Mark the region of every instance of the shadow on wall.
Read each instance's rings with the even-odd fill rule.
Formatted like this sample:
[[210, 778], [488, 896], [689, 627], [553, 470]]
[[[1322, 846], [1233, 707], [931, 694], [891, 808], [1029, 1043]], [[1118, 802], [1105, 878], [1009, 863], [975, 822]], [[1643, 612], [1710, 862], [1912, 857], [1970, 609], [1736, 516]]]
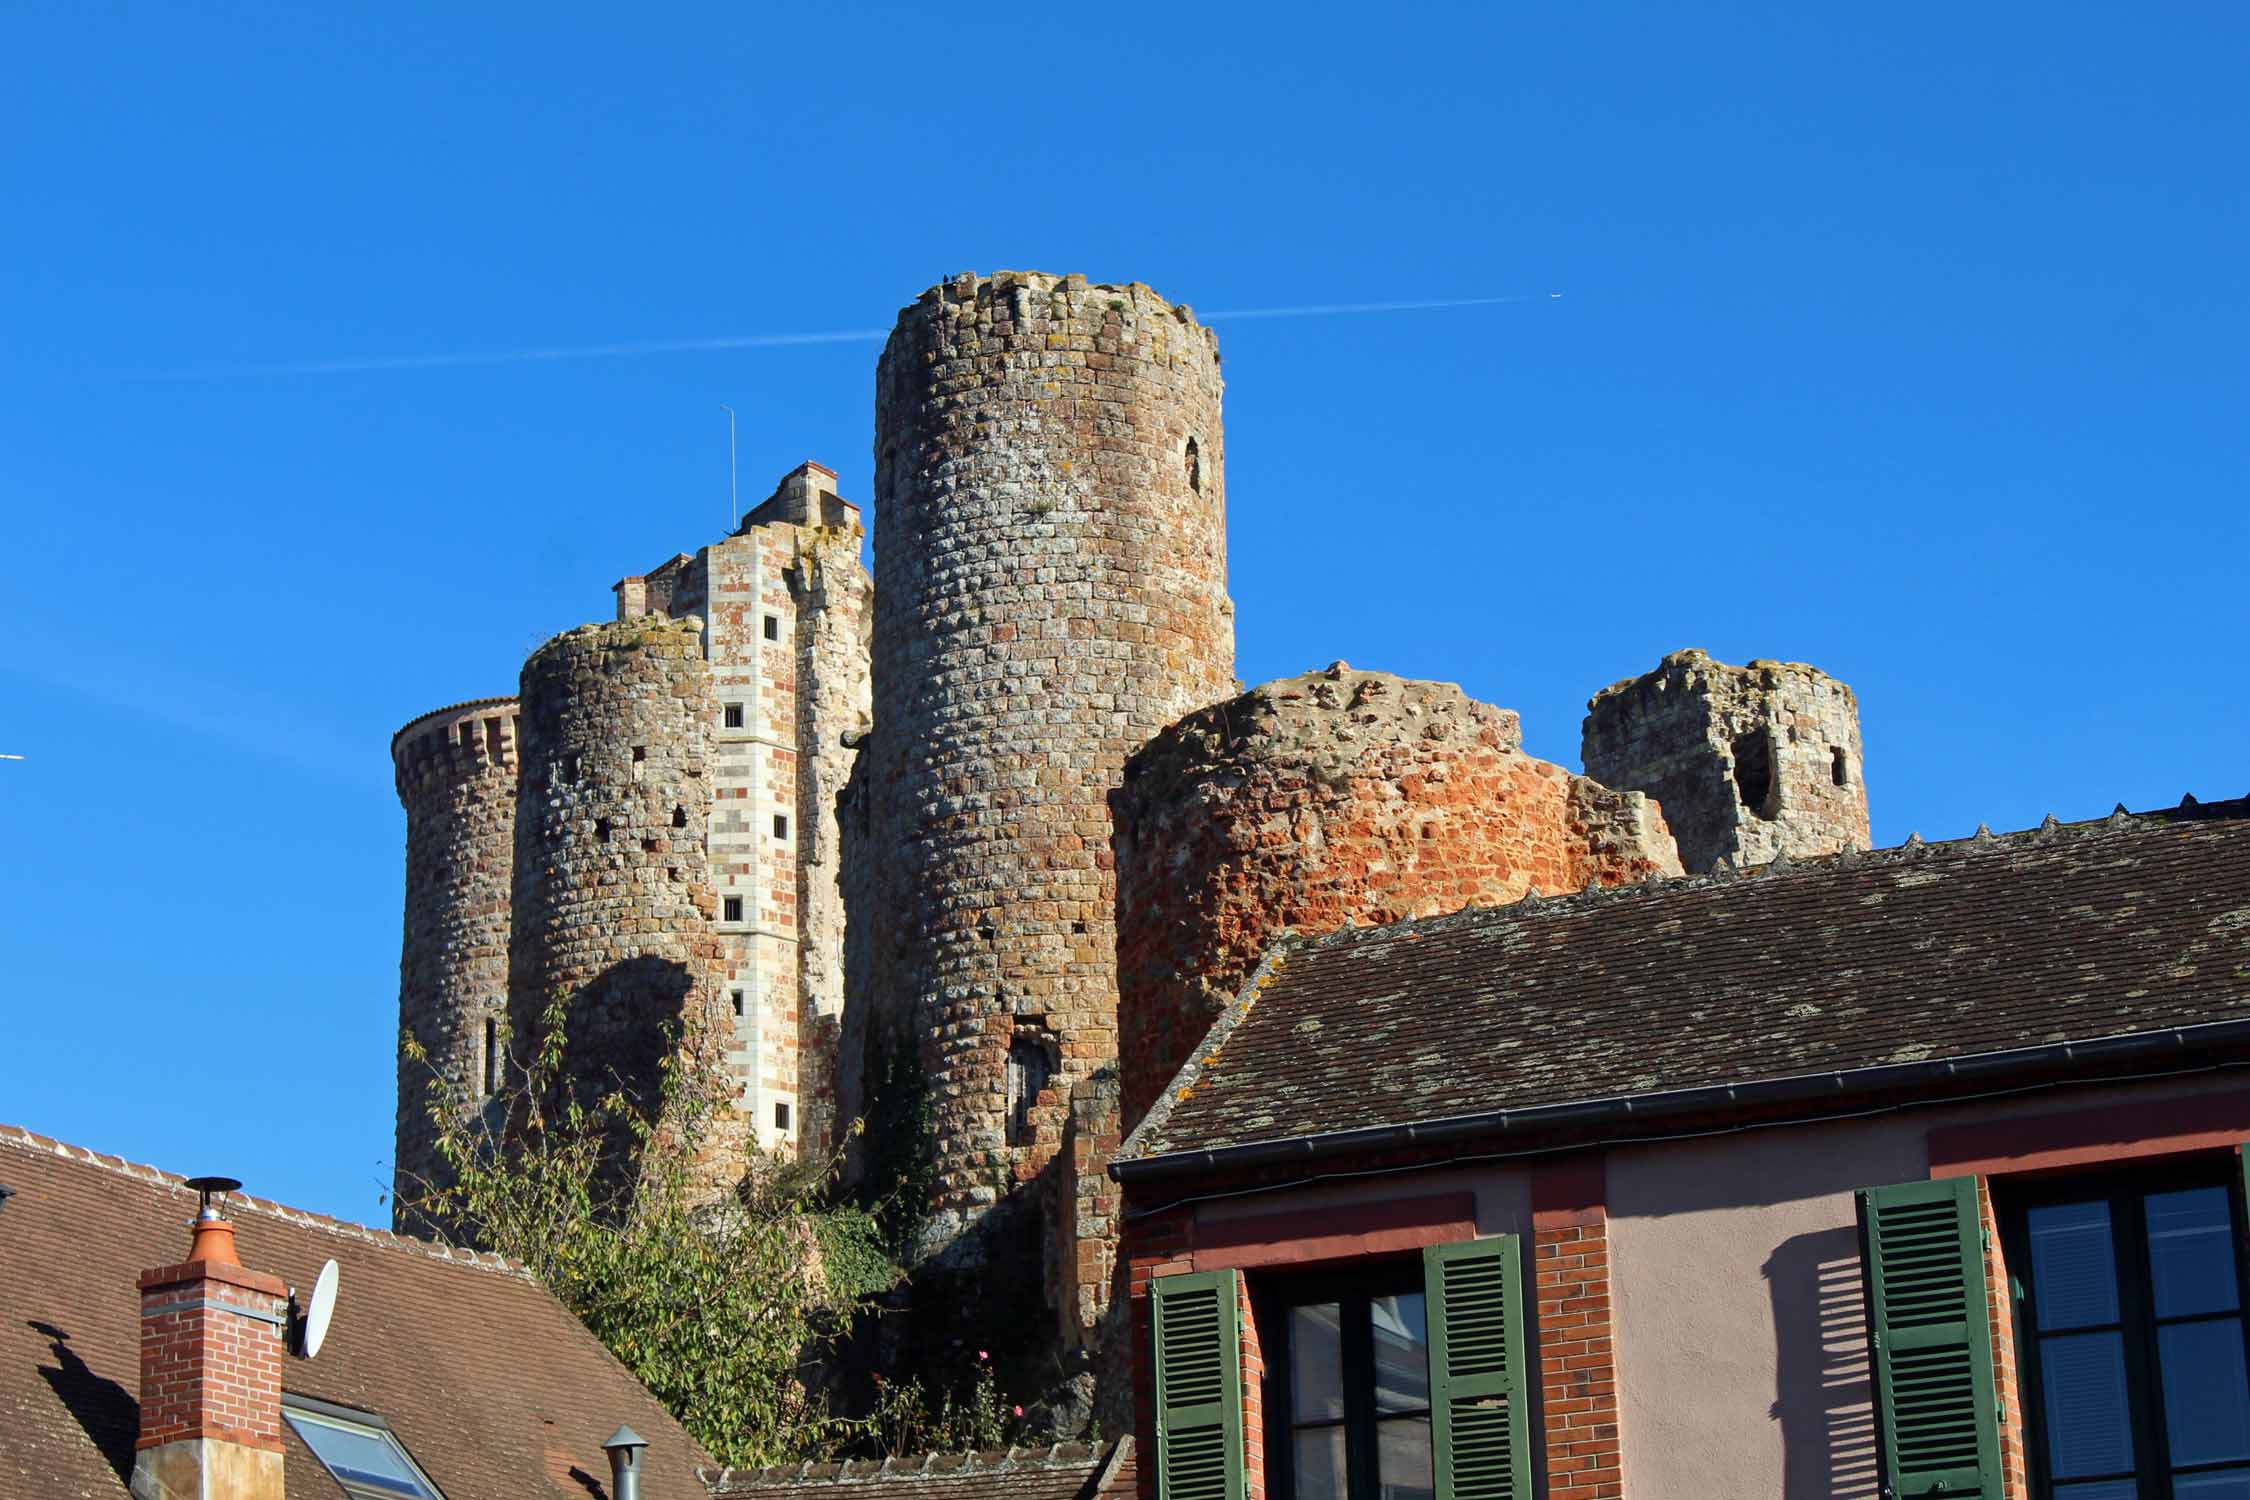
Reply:
[[1859, 1245], [1853, 1228], [1839, 1227], [1795, 1236], [1781, 1243], [1763, 1265], [1776, 1330], [1776, 1398], [1770, 1409], [1784, 1440], [1784, 1500], [1842, 1500], [1879, 1494], [1876, 1429], [1872, 1402]]
[[[653, 1125], [663, 1105], [664, 1063], [676, 1048], [695, 981], [690, 969], [676, 960], [645, 955], [616, 963], [569, 996], [563, 1015], [565, 1041], [563, 1067], [568, 1085], [581, 1103], [592, 1106], [613, 1094], [623, 1098], [632, 1118]], [[604, 1160], [626, 1173], [635, 1162], [630, 1124], [622, 1119], [611, 1127], [603, 1152]], [[527, 1038], [522, 1056], [533, 1055], [543, 1040], [538, 1017], [514, 1017], [517, 1034]]]

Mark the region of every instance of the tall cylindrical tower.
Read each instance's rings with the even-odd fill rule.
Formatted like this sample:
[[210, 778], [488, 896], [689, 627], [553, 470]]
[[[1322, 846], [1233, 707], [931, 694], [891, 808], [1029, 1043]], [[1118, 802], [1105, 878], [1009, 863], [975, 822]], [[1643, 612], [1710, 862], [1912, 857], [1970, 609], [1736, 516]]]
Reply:
[[[715, 1080], [725, 1024], [714, 978], [719, 910], [707, 856], [716, 716], [699, 618], [644, 617], [577, 628], [549, 641], [529, 658], [522, 673], [522, 790], [516, 825], [509, 1011], [522, 1050], [530, 1045], [551, 1002], [562, 1002], [567, 1033], [566, 1067], [574, 1083], [596, 1096], [617, 1088], [646, 1111], [658, 1104], [667, 1029], [675, 1025], [691, 1060]], [[731, 1135], [710, 1141], [716, 1161], [729, 1149]]]
[[877, 374], [873, 842], [889, 864], [873, 982], [898, 1038], [916, 1037], [930, 1084], [938, 1186], [923, 1249], [941, 1250], [1014, 1184], [1034, 1176], [1059, 1147], [1070, 1085], [1118, 1054], [1110, 797], [1129, 753], [1184, 712], [1234, 691], [1232, 608], [1226, 592], [1222, 386], [1215, 336], [1143, 285], [1091, 285], [1083, 278], [1005, 272], [954, 278], [903, 310]]
[[418, 1185], [437, 1180], [431, 1083], [441, 1083], [442, 1105], [472, 1110], [496, 1085], [496, 1047], [507, 998], [511, 879], [517, 790], [517, 704], [514, 698], [487, 698], [441, 708], [417, 718], [396, 733], [391, 744], [396, 789], [406, 813], [406, 893], [400, 975], [400, 1031], [417, 1042], [425, 1057], [414, 1061], [402, 1045], [399, 1058], [393, 1220], [407, 1228], [404, 1207]]

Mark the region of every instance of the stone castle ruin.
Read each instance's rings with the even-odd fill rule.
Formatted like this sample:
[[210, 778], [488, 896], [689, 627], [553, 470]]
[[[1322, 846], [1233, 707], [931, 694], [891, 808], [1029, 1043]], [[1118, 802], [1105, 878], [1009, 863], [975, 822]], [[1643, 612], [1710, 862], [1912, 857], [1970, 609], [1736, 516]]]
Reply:
[[1213, 333], [1145, 287], [1003, 271], [934, 286], [902, 312], [876, 369], [874, 577], [861, 565], [861, 517], [821, 465], [804, 463], [728, 537], [616, 584], [616, 620], [564, 633], [532, 654], [517, 693], [425, 713], [392, 742], [408, 845], [400, 1016], [429, 1065], [401, 1061], [397, 1162], [402, 1183], [434, 1174], [426, 1090], [432, 1068], [457, 1108], [474, 1109], [500, 1085], [506, 1052], [558, 995], [570, 1018], [571, 1067], [589, 1076], [650, 1077], [666, 1034], [723, 1078], [735, 1104], [723, 1151], [829, 1149], [902, 1066], [926, 1093], [927, 1133], [878, 1146], [922, 1161], [929, 1188], [918, 1249], [930, 1287], [962, 1275], [1017, 1289], [1040, 1314], [992, 1331], [1065, 1372], [1098, 1365], [1107, 1335], [1118, 1223], [1107, 1157], [1278, 938], [1869, 843], [1856, 705], [1849, 688], [1806, 666], [1759, 661], [1738, 669], [1683, 651], [1590, 702], [1581, 775], [1523, 754], [1515, 715], [1440, 685], [1336, 666], [1245, 692], [1235, 679], [1219, 355]]

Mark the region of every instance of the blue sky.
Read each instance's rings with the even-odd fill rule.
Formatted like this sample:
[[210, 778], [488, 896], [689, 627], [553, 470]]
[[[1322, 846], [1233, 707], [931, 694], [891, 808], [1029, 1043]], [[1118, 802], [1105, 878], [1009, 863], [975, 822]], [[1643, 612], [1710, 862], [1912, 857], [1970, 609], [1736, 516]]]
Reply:
[[740, 411], [744, 497], [809, 456], [868, 496], [874, 341], [282, 374], [229, 370], [884, 328], [922, 288], [959, 269], [1081, 271], [1213, 310], [1521, 296], [1476, 308], [1219, 322], [1226, 363], [1231, 556], [1242, 677], [1259, 681], [1335, 660], [1457, 682], [1522, 714], [1531, 751], [1574, 765], [1585, 697], [1678, 647], [1814, 661], [1859, 690], [1878, 841], [2250, 792], [2241, 674], [2250, 256], [2250, 12], [2235, 4], [1981, 6], [638, 7], [10, 6], [0, 125], [0, 544], [11, 645], [1, 663], [0, 804], [0, 1000], [7, 1022], [0, 1119], [351, 1217], [378, 1218], [390, 1147], [402, 826], [385, 752], [392, 729], [435, 704], [512, 690], [522, 655], [545, 635], [608, 613], [612, 580], [718, 536], [727, 522], [725, 402]]

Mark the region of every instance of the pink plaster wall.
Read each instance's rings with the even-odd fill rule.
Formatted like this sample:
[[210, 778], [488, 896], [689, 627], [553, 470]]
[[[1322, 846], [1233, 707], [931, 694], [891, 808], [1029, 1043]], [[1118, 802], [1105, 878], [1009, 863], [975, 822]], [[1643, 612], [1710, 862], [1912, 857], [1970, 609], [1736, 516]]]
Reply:
[[2240, 1081], [2203, 1078], [1920, 1110], [1861, 1121], [1768, 1130], [1610, 1152], [1607, 1176], [1625, 1500], [1667, 1500], [1690, 1495], [1755, 1495], [1797, 1500], [1876, 1496], [1879, 1488], [1867, 1360], [1854, 1190], [1928, 1176], [1930, 1131], [1966, 1123], [2103, 1108], [2127, 1123], [2147, 1100], [2200, 1094], [2249, 1092]]

